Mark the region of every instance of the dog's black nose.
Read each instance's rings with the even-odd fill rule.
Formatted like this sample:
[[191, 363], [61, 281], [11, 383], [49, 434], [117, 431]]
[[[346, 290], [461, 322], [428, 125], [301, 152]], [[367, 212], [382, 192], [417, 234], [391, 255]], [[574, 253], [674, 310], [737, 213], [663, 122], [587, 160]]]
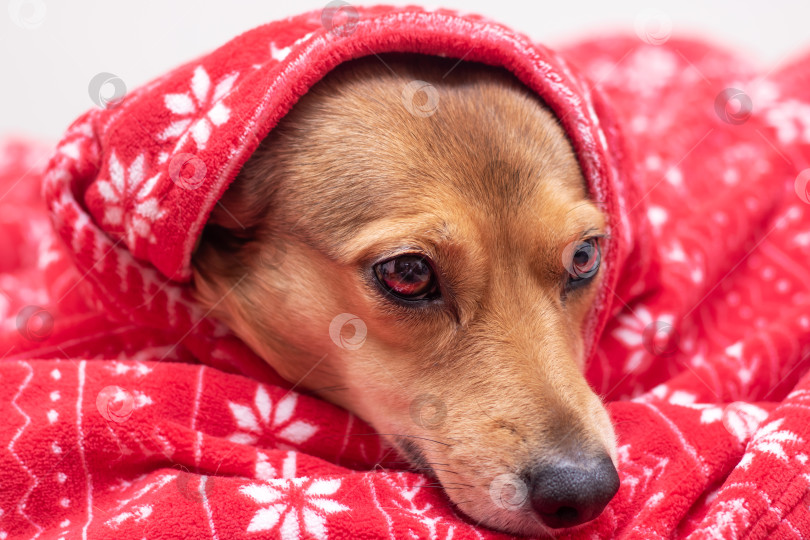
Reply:
[[557, 463], [537, 467], [530, 475], [530, 494], [532, 507], [546, 525], [553, 528], [570, 527], [584, 523], [597, 517], [620, 488], [618, 474], [610, 458], [603, 454], [597, 457], [568, 461], [564, 460]]

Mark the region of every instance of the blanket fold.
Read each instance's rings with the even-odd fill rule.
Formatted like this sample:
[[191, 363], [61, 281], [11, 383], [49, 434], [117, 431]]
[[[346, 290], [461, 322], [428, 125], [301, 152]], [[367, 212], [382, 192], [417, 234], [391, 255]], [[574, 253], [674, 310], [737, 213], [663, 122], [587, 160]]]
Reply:
[[458, 513], [431, 480], [415, 472], [366, 423], [338, 407], [298, 391], [192, 300], [189, 261], [208, 215], [255, 148], [308, 89], [338, 64], [362, 56], [398, 51], [444, 56], [505, 67], [549, 105], [570, 137], [593, 198], [607, 214], [609, 238], [604, 248], [605, 278], [585, 329], [588, 381], [607, 401], [619, 441], [620, 492], [599, 518], [562, 536], [574, 538], [801, 538], [810, 536], [810, 289], [805, 271], [810, 231], [810, 56], [799, 57], [781, 70], [760, 70], [735, 54], [701, 42], [673, 39], [654, 45], [626, 35], [583, 41], [555, 52], [487, 18], [441, 9], [345, 6], [340, 25], [334, 9], [307, 13], [257, 28], [75, 120], [54, 149], [26, 140], [0, 141], [0, 424], [0, 538], [501, 538]]

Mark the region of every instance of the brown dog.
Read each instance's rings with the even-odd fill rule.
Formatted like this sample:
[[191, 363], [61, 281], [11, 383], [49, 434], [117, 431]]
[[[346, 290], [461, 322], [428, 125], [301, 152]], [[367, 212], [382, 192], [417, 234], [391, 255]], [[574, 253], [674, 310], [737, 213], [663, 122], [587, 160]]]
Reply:
[[418, 468], [436, 476], [455, 505], [474, 520], [496, 529], [521, 534], [548, 534], [550, 528], [574, 526], [596, 517], [617, 491], [616, 446], [609, 416], [582, 376], [582, 326], [599, 284], [599, 238], [604, 235], [604, 216], [590, 199], [575, 155], [562, 128], [540, 100], [504, 70], [446, 59], [403, 55], [386, 55], [345, 62], [312, 88], [262, 143], [214, 211], [193, 261], [199, 299], [288, 380], [350, 410], [376, 427]]

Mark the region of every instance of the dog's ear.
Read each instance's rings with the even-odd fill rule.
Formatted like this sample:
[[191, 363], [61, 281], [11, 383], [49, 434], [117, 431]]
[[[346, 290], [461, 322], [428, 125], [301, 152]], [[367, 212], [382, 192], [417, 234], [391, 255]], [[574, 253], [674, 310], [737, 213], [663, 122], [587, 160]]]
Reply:
[[251, 236], [250, 232], [264, 223], [268, 215], [277, 186], [275, 170], [273, 163], [274, 159], [269, 149], [270, 143], [269, 138], [262, 142], [254, 153], [248, 160], [232, 183], [215, 206], [207, 222], [206, 226], [214, 226], [226, 229], [236, 236], [240, 237]]
[[252, 266], [252, 261], [260, 250], [259, 245], [272, 226], [273, 220], [268, 218], [272, 215], [274, 196], [277, 189], [278, 171], [272, 166], [273, 160], [270, 142], [266, 139], [248, 160], [232, 183], [215, 206], [195, 247], [192, 259], [195, 287], [201, 298], [215, 298], [220, 294], [219, 285], [228, 285]]
[[273, 205], [273, 197], [277, 187], [274, 169], [272, 165], [273, 157], [269, 149], [269, 141], [265, 140], [248, 160], [232, 183], [215, 206], [206, 224], [195, 252], [204, 244], [210, 244], [213, 248], [232, 253], [240, 250], [245, 244], [257, 239], [261, 232], [268, 227], [271, 220], [267, 220]]

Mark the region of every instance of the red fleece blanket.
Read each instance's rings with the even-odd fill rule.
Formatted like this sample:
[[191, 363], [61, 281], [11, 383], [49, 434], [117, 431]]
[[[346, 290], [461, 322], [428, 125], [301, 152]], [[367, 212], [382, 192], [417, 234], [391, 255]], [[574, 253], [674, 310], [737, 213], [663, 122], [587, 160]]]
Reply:
[[292, 389], [236, 338], [195, 305], [189, 292], [189, 260], [207, 215], [258, 143], [309, 87], [341, 61], [374, 53], [405, 50], [506, 66], [555, 111], [573, 143], [593, 197], [607, 213], [610, 237], [604, 248], [605, 280], [586, 329], [588, 380], [606, 398], [619, 440], [620, 491], [599, 519], [561, 535], [579, 538], [810, 538], [810, 289], [806, 265], [810, 254], [810, 56], [774, 71], [759, 71], [736, 55], [698, 42], [629, 37], [588, 41], [555, 53], [489, 20], [451, 12], [380, 8], [344, 8], [342, 24], [334, 24], [333, 12], [315, 12], [259, 27], [212, 52], [79, 117], [53, 151], [32, 143], [7, 141], [0, 152], [0, 538], [486, 538], [499, 536], [456, 513], [441, 490], [429, 478], [403, 468], [401, 459], [365, 423], [337, 407]]

